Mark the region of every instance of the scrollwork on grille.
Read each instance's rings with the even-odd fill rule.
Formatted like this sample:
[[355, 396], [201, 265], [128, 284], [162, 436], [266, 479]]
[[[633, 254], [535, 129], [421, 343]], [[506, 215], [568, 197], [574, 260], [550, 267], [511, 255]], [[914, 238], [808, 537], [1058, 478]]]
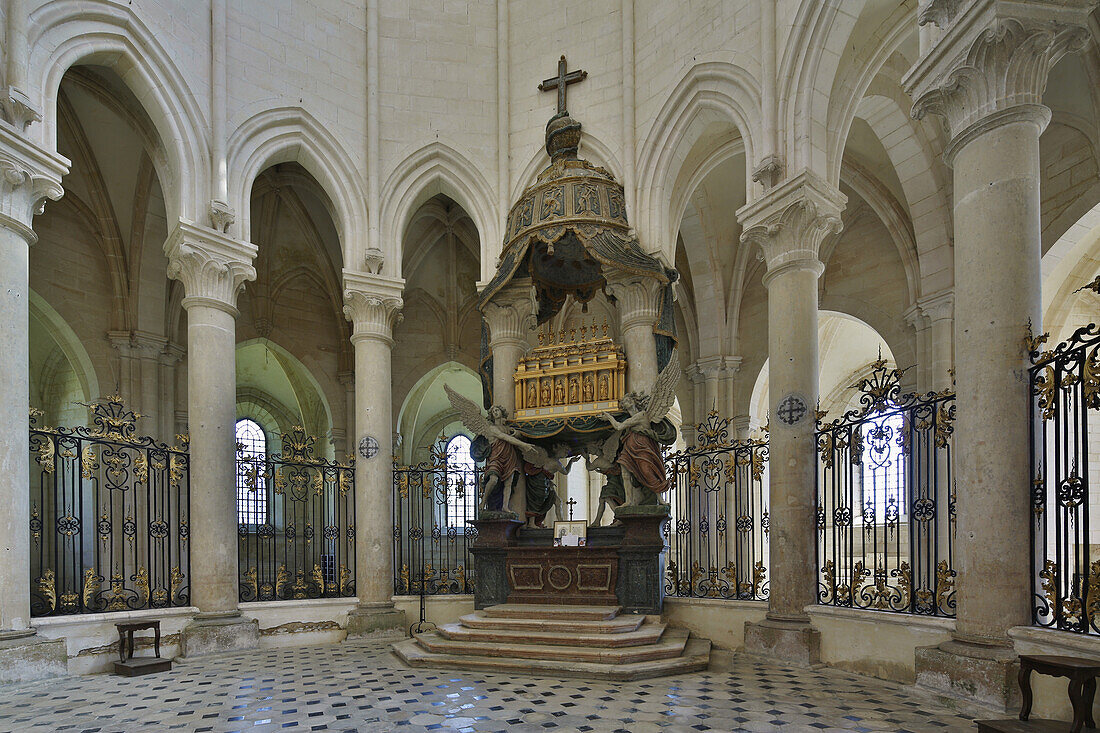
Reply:
[[674, 484], [667, 496], [670, 505], [671, 519], [665, 530], [668, 546], [665, 580], [665, 594], [674, 596], [740, 600], [766, 600], [769, 594], [766, 565], [768, 556], [768, 505], [767, 472], [768, 446], [765, 442], [731, 439], [731, 421], [711, 411], [705, 421], [695, 426], [696, 445], [666, 456], [666, 474]]
[[40, 426], [42, 411], [30, 410], [31, 521], [32, 556], [30, 574], [32, 616], [43, 616], [184, 606], [189, 605], [189, 557], [186, 528], [189, 520], [189, 457], [186, 436], [178, 436], [173, 447], [137, 432], [140, 415], [128, 409], [120, 397], [116, 396], [84, 405], [89, 411], [91, 427], [79, 426], [73, 428]]
[[817, 539], [818, 603], [869, 610], [945, 616], [954, 616], [952, 556], [955, 530], [951, 446], [955, 414], [955, 396], [950, 390], [923, 394], [902, 394], [900, 384], [904, 370], [889, 368], [881, 357], [869, 365], [869, 373], [850, 388], [858, 390], [858, 406], [829, 423], [819, 419], [815, 440], [818, 459], [815, 515]]

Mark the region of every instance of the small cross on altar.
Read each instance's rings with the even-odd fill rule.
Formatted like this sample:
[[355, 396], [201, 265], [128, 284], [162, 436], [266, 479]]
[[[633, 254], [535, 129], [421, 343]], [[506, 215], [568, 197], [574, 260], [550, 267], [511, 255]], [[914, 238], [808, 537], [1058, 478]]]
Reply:
[[571, 521], [573, 520], [574, 506], [578, 503], [574, 498], [569, 498], [566, 503], [568, 506], [568, 510], [569, 520]]
[[557, 108], [557, 114], [566, 113], [566, 89], [567, 85], [580, 82], [587, 77], [587, 71], [577, 71], [567, 72], [566, 58], [562, 55], [558, 63], [558, 76], [543, 81], [538, 88], [541, 92], [556, 89], [558, 93]]

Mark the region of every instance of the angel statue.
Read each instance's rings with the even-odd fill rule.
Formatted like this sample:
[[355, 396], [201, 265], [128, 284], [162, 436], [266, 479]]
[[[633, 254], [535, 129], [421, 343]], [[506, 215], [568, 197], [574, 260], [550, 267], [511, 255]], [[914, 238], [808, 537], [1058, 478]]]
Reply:
[[[596, 516], [590, 526], [595, 527], [602, 526], [602, 520], [605, 509], [610, 506], [613, 511], [625, 502], [625, 491], [623, 486], [622, 471], [617, 461], [619, 452], [621, 433], [615, 430], [607, 439], [595, 444], [590, 444], [585, 447], [585, 462], [589, 472], [595, 471], [604, 475], [606, 480], [600, 494]], [[616, 520], [612, 526], [622, 523]]]
[[[665, 418], [673, 403], [680, 376], [679, 364], [674, 357], [658, 376], [650, 395], [637, 392], [628, 393], [620, 399], [620, 407], [630, 415], [620, 422], [610, 413], [602, 413], [600, 417], [610, 423], [620, 443], [615, 460], [621, 473], [624, 504], [630, 506], [661, 503], [659, 495], [668, 490], [669, 484], [660, 445], [671, 445], [676, 439], [675, 427]], [[605, 502], [601, 493], [601, 513]]]
[[[449, 401], [466, 427], [477, 435], [486, 437], [490, 443], [489, 455], [482, 476], [480, 509], [488, 509], [490, 500], [500, 488], [501, 511], [512, 511], [513, 496], [520, 480], [525, 478], [524, 493], [521, 499], [526, 508], [521, 512], [529, 522], [532, 517], [539, 518], [538, 512], [547, 498], [545, 494], [545, 482], [538, 478], [541, 474], [566, 473], [569, 466], [562, 466], [557, 449], [553, 458], [543, 449], [518, 438], [507, 424], [507, 411], [497, 404], [489, 408], [488, 417], [484, 416], [476, 404], [444, 385]], [[531, 510], [526, 507], [531, 498], [535, 498], [536, 514], [529, 516]], [[551, 507], [559, 501], [550, 481]], [[545, 517], [548, 507], [540, 513]]]
[[533, 445], [531, 450], [523, 451], [526, 488], [523, 515], [530, 527], [543, 527], [545, 518], [551, 508], [555, 509], [555, 517], [560, 520], [566, 519], [563, 511], [561, 498], [556, 488], [555, 473], [567, 474], [573, 462], [579, 459], [581, 455], [574, 455], [563, 465], [562, 461], [568, 454], [570, 450], [566, 444], [556, 444], [550, 453], [539, 447]]
[[482, 497], [479, 509], [488, 509], [490, 500], [500, 489], [501, 511], [509, 511], [513, 492], [523, 475], [523, 464], [518, 449], [528, 450], [535, 447], [514, 436], [512, 429], [507, 426], [507, 410], [499, 405], [490, 406], [487, 418], [474, 402], [453, 391], [448, 385], [443, 385], [453, 409], [458, 410], [462, 423], [474, 433], [489, 439], [490, 451], [482, 476], [480, 490]]

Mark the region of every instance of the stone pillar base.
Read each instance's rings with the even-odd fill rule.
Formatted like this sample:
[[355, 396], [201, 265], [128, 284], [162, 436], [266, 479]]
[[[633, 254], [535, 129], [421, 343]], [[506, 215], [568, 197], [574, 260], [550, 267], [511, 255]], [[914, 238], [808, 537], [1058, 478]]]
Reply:
[[68, 657], [66, 644], [63, 639], [50, 639], [36, 635], [33, 630], [14, 632], [0, 632], [0, 684], [22, 682], [62, 676], [68, 674], [67, 661]]
[[385, 607], [358, 607], [348, 612], [347, 623], [347, 639], [375, 639], [404, 638], [406, 625], [404, 611], [390, 606]]
[[1019, 668], [1017, 655], [1011, 647], [981, 645], [952, 640], [937, 646], [919, 647], [915, 649], [916, 685], [931, 691], [993, 707], [1006, 712], [1019, 708], [1020, 700], [1017, 678]]
[[185, 658], [253, 649], [258, 646], [259, 634], [258, 621], [241, 616], [239, 612], [225, 614], [197, 614], [191, 622], [180, 631], [180, 657]]
[[808, 621], [768, 619], [762, 621], [745, 623], [745, 653], [801, 667], [809, 667], [820, 663], [820, 632], [812, 628]]

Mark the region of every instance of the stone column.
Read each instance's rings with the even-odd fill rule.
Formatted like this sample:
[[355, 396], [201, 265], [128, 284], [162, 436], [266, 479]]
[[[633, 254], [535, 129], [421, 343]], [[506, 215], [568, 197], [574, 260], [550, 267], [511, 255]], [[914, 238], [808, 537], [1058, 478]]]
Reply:
[[723, 356], [702, 357], [694, 363], [701, 377], [703, 393], [703, 409], [699, 417], [700, 422], [705, 421], [712, 410], [721, 412], [720, 379], [723, 371]]
[[182, 303], [187, 313], [187, 394], [190, 441], [191, 601], [200, 610], [180, 635], [181, 656], [188, 657], [255, 647], [258, 641], [258, 622], [243, 617], [238, 608], [237, 526], [235, 472], [236, 383], [235, 379], [236, 301], [245, 281], [257, 277], [252, 264], [256, 246], [181, 220], [163, 246], [169, 261], [167, 276], [182, 281], [185, 295]]
[[355, 361], [355, 432], [348, 438], [356, 453], [355, 514], [356, 518], [355, 573], [358, 606], [348, 614], [347, 629], [348, 638], [404, 635], [405, 613], [394, 608], [393, 560], [392, 389], [391, 363], [392, 335], [402, 304], [403, 281], [379, 275], [360, 274], [344, 271], [344, 314], [352, 324]]
[[[344, 387], [345, 399], [345, 411], [346, 415], [345, 426], [342, 431], [343, 435], [344, 453], [354, 457], [356, 453], [355, 438], [355, 371], [339, 371], [337, 377], [340, 383]], [[337, 454], [340, 460], [344, 459], [344, 454]]]
[[770, 597], [767, 618], [758, 624], [746, 624], [746, 651], [807, 666], [819, 661], [819, 633], [811, 629], [805, 608], [816, 601], [814, 492], [816, 463], [814, 411], [818, 396], [818, 280], [824, 269], [818, 256], [823, 237], [840, 229], [840, 213], [846, 200], [839, 191], [808, 171], [770, 190], [767, 195], [738, 211], [743, 228], [742, 241], [760, 244], [768, 268], [763, 281], [768, 293], [770, 448]]
[[29, 407], [29, 248], [38, 240], [31, 227], [33, 217], [42, 211], [46, 198], [57, 200], [62, 194], [61, 177], [68, 172], [68, 162], [33, 145], [4, 125], [0, 125], [0, 263], [0, 374], [4, 375], [4, 389], [0, 390], [0, 502], [5, 510], [0, 516], [0, 683], [63, 675], [67, 672], [67, 655], [64, 640], [50, 641], [36, 635], [30, 624], [30, 503], [28, 495], [29, 435], [28, 411]]
[[738, 440], [746, 440], [750, 438], [751, 418], [748, 414], [741, 414], [733, 417], [731, 421], [731, 438]]
[[954, 291], [944, 291], [918, 299], [918, 304], [928, 323], [927, 328], [930, 354], [929, 381], [929, 389], [937, 391], [941, 391], [952, 387], [952, 374], [954, 367]]
[[628, 391], [650, 391], [654, 386], [658, 372], [653, 328], [659, 318], [659, 302], [660, 282], [654, 278], [642, 276], [628, 276], [608, 281], [607, 290], [617, 300], [616, 307], [620, 321], [619, 332], [627, 363], [626, 387]]
[[903, 81], [915, 101], [914, 117], [932, 113], [945, 117], [950, 140], [944, 155], [954, 174], [956, 376], [957, 380], [956, 465], [958, 516], [955, 568], [958, 573], [956, 639], [940, 646], [917, 649], [917, 683], [996, 706], [1011, 706], [1015, 693], [1014, 653], [1008, 629], [1031, 624], [1028, 485], [1029, 465], [1027, 358], [1023, 338], [1029, 318], [1041, 333], [1040, 200], [1039, 137], [1051, 115], [1041, 102], [1050, 68], [1066, 53], [1082, 48], [1088, 39], [1088, 12], [1093, 3], [1079, 0], [1048, 4], [979, 0], [960, 10], [955, 3], [935, 3], [943, 12], [931, 18], [944, 32]]
[[106, 336], [119, 355], [118, 392], [127, 407], [142, 416], [138, 430], [140, 434], [152, 436], [171, 445], [173, 435], [160, 433], [161, 422], [159, 418], [164, 408], [160, 386], [161, 368], [161, 359], [168, 345], [166, 338], [139, 331], [110, 331]]
[[929, 341], [929, 323], [928, 319], [918, 303], [914, 303], [903, 314], [904, 319], [914, 330], [915, 353], [917, 354], [917, 364], [905, 370], [902, 377], [905, 382], [913, 382], [912, 388], [905, 384], [900, 385], [903, 393], [916, 391], [922, 393], [927, 392], [930, 388], [930, 376], [932, 369], [931, 363], [932, 359]]
[[493, 403], [507, 409], [509, 417], [514, 416], [515, 404], [515, 389], [514, 374], [519, 361], [529, 348], [528, 334], [535, 321], [535, 307], [529, 280], [518, 280], [503, 289], [483, 308], [483, 315], [489, 327], [490, 347], [493, 358]]
[[162, 440], [170, 444], [174, 444], [174, 437], [181, 432], [177, 427], [176, 411], [179, 404], [179, 397], [177, 393], [177, 366], [185, 353], [185, 349], [177, 344], [169, 342], [160, 357], [159, 367], [160, 371], [160, 385], [162, 410], [160, 414], [159, 429]]

